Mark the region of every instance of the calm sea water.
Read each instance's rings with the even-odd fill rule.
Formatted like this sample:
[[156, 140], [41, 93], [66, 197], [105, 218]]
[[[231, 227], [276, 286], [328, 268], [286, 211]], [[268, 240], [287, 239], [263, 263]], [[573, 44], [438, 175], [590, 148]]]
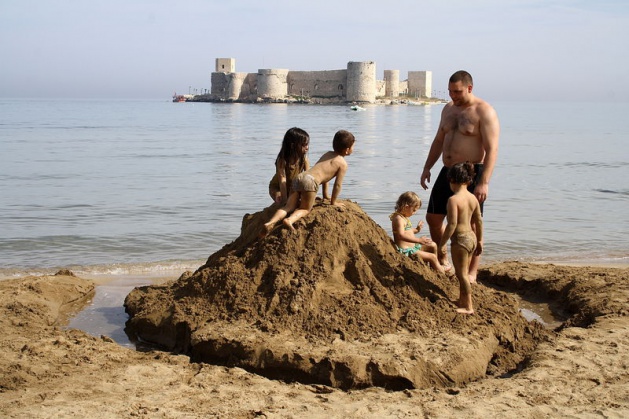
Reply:
[[[344, 106], [177, 103], [165, 101], [57, 100], [0, 100], [0, 277], [49, 272], [68, 267], [77, 273], [140, 275], [197, 268], [207, 257], [238, 236], [243, 214], [259, 211], [271, 203], [266, 189], [285, 130], [296, 125], [311, 135], [310, 159], [314, 161], [331, 146], [332, 135], [339, 129], [351, 130], [357, 138], [341, 197], [355, 201], [379, 224], [390, 233], [389, 215], [400, 192], [414, 189], [426, 203], [430, 194], [419, 187], [419, 176], [438, 123], [442, 105], [418, 106], [367, 106], [365, 111], [355, 112]], [[494, 103], [500, 119], [502, 131], [499, 156], [485, 209], [485, 262], [508, 260], [585, 261], [621, 263], [629, 262], [629, 104], [585, 103]], [[426, 214], [421, 209], [414, 221]], [[434, 178], [440, 166], [433, 168]]]

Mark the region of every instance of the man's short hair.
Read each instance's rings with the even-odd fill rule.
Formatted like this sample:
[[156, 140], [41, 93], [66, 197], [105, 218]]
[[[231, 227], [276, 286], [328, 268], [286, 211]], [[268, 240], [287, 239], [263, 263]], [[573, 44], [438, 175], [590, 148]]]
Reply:
[[473, 85], [473, 81], [472, 77], [467, 71], [463, 70], [459, 70], [453, 74], [452, 75], [449, 80], [449, 83], [452, 83], [463, 82], [464, 85]]

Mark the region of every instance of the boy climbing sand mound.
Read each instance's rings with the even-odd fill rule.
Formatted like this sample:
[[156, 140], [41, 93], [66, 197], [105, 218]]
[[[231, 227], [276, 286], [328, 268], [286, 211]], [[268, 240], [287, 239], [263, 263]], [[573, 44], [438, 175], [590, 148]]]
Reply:
[[285, 206], [277, 210], [271, 219], [264, 225], [259, 234], [259, 238], [264, 238], [273, 228], [278, 221], [283, 220], [283, 224], [294, 231], [293, 224], [311, 211], [318, 192], [319, 185], [322, 185], [323, 197], [324, 201], [328, 199], [328, 182], [335, 177], [335, 181], [330, 200], [331, 205], [344, 206], [337, 200], [342, 187], [342, 183], [348, 166], [345, 157], [352, 154], [355, 141], [354, 135], [347, 131], [339, 130], [333, 138], [333, 151], [326, 152], [312, 168], [301, 173], [293, 180], [292, 191]]

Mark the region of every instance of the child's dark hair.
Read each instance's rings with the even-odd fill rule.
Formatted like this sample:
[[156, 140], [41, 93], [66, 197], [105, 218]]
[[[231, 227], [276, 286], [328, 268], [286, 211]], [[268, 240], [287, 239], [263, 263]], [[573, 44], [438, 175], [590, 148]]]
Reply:
[[281, 158], [288, 163], [294, 163], [300, 161], [304, 158], [301, 154], [302, 147], [308, 144], [310, 139], [308, 134], [305, 130], [295, 127], [293, 127], [286, 131], [283, 140], [281, 149], [276, 160]]
[[338, 153], [340, 153], [349, 148], [354, 144], [355, 140], [354, 136], [351, 132], [344, 130], [340, 130], [335, 133], [333, 140], [333, 150]]
[[471, 162], [467, 161], [465, 162], [456, 164], [449, 169], [447, 175], [449, 182], [456, 184], [468, 184], [472, 183], [475, 175], [474, 166]]

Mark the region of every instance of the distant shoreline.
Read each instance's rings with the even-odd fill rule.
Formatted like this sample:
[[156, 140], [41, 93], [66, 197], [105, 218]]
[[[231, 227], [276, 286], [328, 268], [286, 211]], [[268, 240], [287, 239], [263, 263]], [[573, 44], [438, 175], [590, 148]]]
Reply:
[[420, 105], [443, 104], [448, 103], [446, 99], [432, 98], [411, 98], [407, 97], [395, 99], [383, 98], [377, 98], [375, 102], [349, 102], [336, 98], [291, 96], [282, 98], [259, 98], [254, 101], [246, 100], [230, 100], [216, 99], [207, 93], [202, 95], [179, 95], [185, 97], [185, 100], [177, 100], [173, 97], [173, 102], [191, 102], [214, 103], [238, 103], [261, 104], [283, 103], [288, 104], [308, 104], [348, 106], [355, 105], [377, 105], [381, 104], [388, 105]]

